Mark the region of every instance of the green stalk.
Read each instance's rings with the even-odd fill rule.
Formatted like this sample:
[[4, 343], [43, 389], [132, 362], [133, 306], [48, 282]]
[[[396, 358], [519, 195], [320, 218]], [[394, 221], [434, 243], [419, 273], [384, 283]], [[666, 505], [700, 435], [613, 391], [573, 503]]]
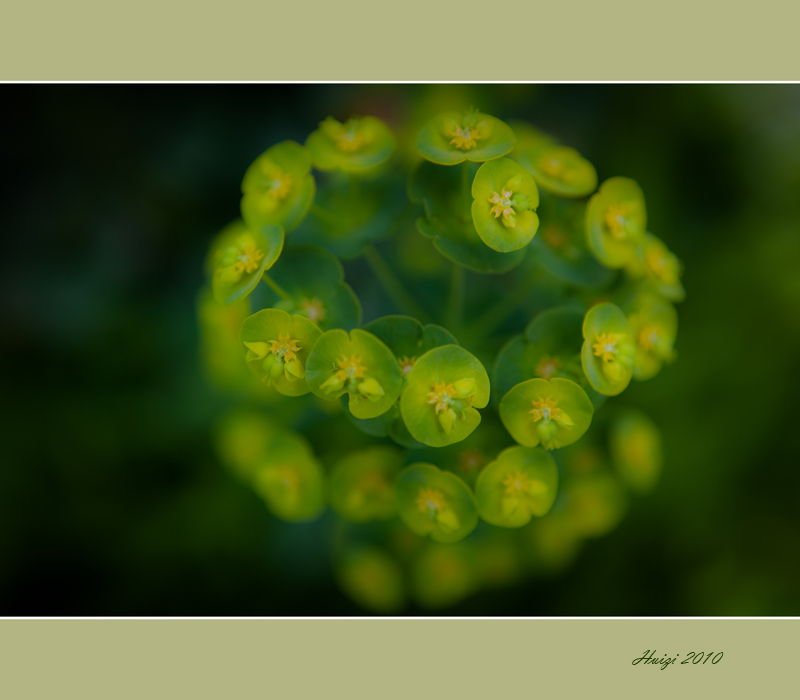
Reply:
[[279, 296], [284, 300], [294, 302], [293, 298], [281, 287], [270, 277], [269, 277], [265, 271], [262, 276], [263, 281]]
[[457, 338], [462, 321], [464, 301], [464, 268], [456, 263], [453, 263], [448, 300], [445, 315], [444, 325], [454, 333]]
[[430, 317], [411, 295], [406, 288], [374, 246], [370, 245], [364, 250], [364, 255], [375, 275], [394, 304], [401, 313], [415, 317], [423, 324], [430, 322]]

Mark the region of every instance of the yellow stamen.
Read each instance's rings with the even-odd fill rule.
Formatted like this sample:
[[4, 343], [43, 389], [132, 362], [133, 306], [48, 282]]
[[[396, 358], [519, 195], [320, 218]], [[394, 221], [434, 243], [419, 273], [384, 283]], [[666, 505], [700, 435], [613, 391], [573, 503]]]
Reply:
[[549, 398], [532, 401], [533, 409], [528, 413], [533, 414], [534, 422], [544, 419], [545, 423], [551, 420], [558, 420], [561, 416], [561, 409], [557, 408], [558, 400], [553, 400], [551, 396]]
[[477, 147], [477, 140], [484, 138], [481, 134], [479, 126], [470, 126], [462, 127], [456, 124], [451, 134], [452, 138], [450, 144], [461, 150], [467, 150]]
[[674, 284], [678, 281], [679, 273], [679, 265], [674, 255], [661, 249], [661, 246], [654, 246], [649, 248], [645, 256], [645, 260], [648, 267], [652, 274], [660, 281], [665, 284]]
[[287, 362], [297, 359], [296, 353], [301, 349], [297, 340], [292, 340], [289, 333], [284, 334], [280, 333], [277, 341], [273, 340], [269, 341], [271, 345], [270, 351], [274, 355], [282, 358]]
[[446, 410], [450, 404], [455, 391], [453, 384], [447, 384], [443, 382], [432, 385], [433, 391], [428, 393], [428, 404], [436, 404], [435, 409], [437, 414], [441, 411]]
[[493, 192], [493, 197], [488, 200], [494, 205], [491, 210], [497, 219], [502, 215], [504, 220], [504, 224], [510, 227], [515, 227], [515, 211], [512, 204], [511, 199], [513, 192], [503, 188], [500, 194]]
[[437, 490], [428, 488], [420, 490], [416, 503], [420, 511], [425, 513], [429, 513], [441, 511], [445, 509], [445, 500], [443, 494]]
[[659, 338], [659, 331], [658, 327], [652, 324], [650, 324], [642, 327], [637, 336], [637, 340], [641, 348], [647, 351], [651, 350], [658, 344]]
[[398, 360], [401, 368], [402, 376], [406, 377], [413, 367], [416, 357], [401, 356]]
[[244, 238], [240, 238], [237, 254], [237, 260], [232, 267], [238, 273], [251, 273], [257, 270], [259, 266], [259, 261], [264, 257], [264, 253], [259, 249], [256, 248], [255, 244], [249, 241]]
[[592, 345], [595, 356], [602, 356], [603, 361], [610, 362], [614, 360], [619, 351], [618, 344], [620, 339], [618, 335], [614, 334], [605, 334], [597, 335], [597, 341]]
[[628, 222], [627, 218], [631, 213], [629, 205], [624, 203], [620, 204], [612, 204], [606, 212], [605, 221], [608, 228], [612, 236], [619, 240], [623, 240], [627, 234], [627, 228]]

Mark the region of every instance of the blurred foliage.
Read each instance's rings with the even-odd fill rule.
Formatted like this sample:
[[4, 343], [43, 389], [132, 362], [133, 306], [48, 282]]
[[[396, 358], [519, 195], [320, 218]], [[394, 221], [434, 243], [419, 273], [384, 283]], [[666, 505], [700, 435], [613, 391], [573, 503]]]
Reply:
[[[8, 137], [0, 147], [10, 174], [2, 217], [6, 253], [0, 261], [0, 350], [4, 367], [0, 475], [0, 597], [5, 615], [298, 615], [363, 614], [336, 583], [362, 602], [371, 595], [370, 580], [387, 582], [373, 608], [395, 612], [406, 593], [428, 608], [459, 615], [796, 615], [800, 600], [800, 566], [792, 550], [800, 532], [797, 442], [791, 439], [800, 341], [800, 88], [780, 85], [186, 86], [4, 86]], [[418, 132], [431, 116], [466, 104], [534, 124], [573, 147], [596, 167], [600, 182], [615, 174], [635, 178], [647, 196], [648, 219], [685, 267], [677, 361], [643, 385], [634, 382], [616, 402], [643, 410], [661, 430], [664, 464], [647, 463], [648, 445], [626, 459], [624, 473], [647, 494], [629, 499], [608, 480], [609, 425], [593, 424], [584, 440], [556, 455], [569, 499], [557, 499], [551, 514], [519, 531], [531, 544], [526, 578], [505, 542], [480, 525], [469, 539], [455, 545], [434, 544], [380, 522], [355, 527], [338, 521], [330, 509], [316, 522], [287, 524], [269, 514], [257, 494], [220, 466], [215, 450], [217, 420], [234, 406], [281, 401], [275, 391], [253, 387], [249, 372], [215, 365], [211, 377], [237, 390], [224, 394], [207, 381], [198, 348], [200, 323], [234, 324], [248, 311], [231, 307], [225, 320], [198, 299], [206, 251], [215, 234], [238, 215], [241, 176], [256, 156], [283, 139], [303, 142], [324, 115], [374, 114], [395, 129], [400, 157], [410, 159]], [[316, 426], [334, 421], [339, 428], [312, 447], [322, 463], [334, 464], [353, 449], [373, 444], [334, 405], [309, 395], [298, 400], [296, 430], [313, 437]], [[393, 238], [393, 259], [422, 298], [446, 296], [432, 243], [412, 228]], [[556, 287], [543, 278], [496, 333], [488, 352], [496, 353], [543, 309], [558, 302]], [[392, 311], [392, 303], [360, 258], [345, 263], [345, 277], [362, 303], [365, 322]], [[392, 562], [374, 543], [388, 540], [393, 554], [413, 571], [405, 593]], [[451, 470], [469, 471], [482, 453], [467, 442], [470, 455], [453, 452]], [[486, 295], [484, 279], [470, 273], [467, 301]], [[345, 555], [341, 542], [362, 539], [364, 549]], [[662, 474], [651, 490], [649, 469]], [[449, 586], [430, 586], [431, 575]]]

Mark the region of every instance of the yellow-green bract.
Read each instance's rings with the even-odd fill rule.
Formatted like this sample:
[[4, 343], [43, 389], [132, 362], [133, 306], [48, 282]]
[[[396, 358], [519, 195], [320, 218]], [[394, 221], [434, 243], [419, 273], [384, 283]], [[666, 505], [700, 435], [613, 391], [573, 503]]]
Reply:
[[406, 377], [406, 386], [400, 400], [401, 415], [411, 435], [418, 441], [432, 447], [441, 447], [460, 441], [469, 435], [480, 423], [480, 415], [476, 409], [486, 407], [490, 397], [490, 385], [488, 375], [480, 362], [467, 351], [457, 345], [446, 345], [433, 349], [418, 359]]
[[403, 463], [404, 457], [402, 451], [389, 446], [380, 445], [348, 453], [334, 465], [330, 478], [330, 497], [332, 507], [345, 519], [355, 522], [367, 522], [373, 520], [385, 520], [394, 516], [396, 512], [394, 483], [396, 475]]
[[584, 371], [592, 387], [600, 393], [609, 396], [614, 396], [622, 392], [628, 385], [631, 379], [634, 365], [635, 347], [631, 329], [626, 316], [616, 305], [607, 302], [596, 305], [588, 311], [584, 321], [583, 330], [584, 341], [581, 356]]
[[213, 295], [218, 302], [228, 304], [246, 297], [256, 286], [260, 280], [264, 271], [272, 267], [280, 255], [283, 247], [284, 235], [283, 230], [278, 226], [273, 225], [251, 228], [240, 221], [235, 221], [226, 227], [214, 240], [206, 264], [207, 270], [211, 277]]
[[643, 242], [646, 228], [647, 216], [644, 195], [636, 182], [628, 178], [614, 177], [605, 181], [589, 201], [586, 217], [586, 229], [589, 248], [602, 264], [611, 268], [623, 268], [636, 254], [636, 248]]
[[623, 303], [622, 308], [627, 315], [636, 347], [633, 372], [633, 378], [640, 381], [653, 377], [660, 371], [664, 363], [671, 362], [676, 354], [673, 348], [677, 332], [678, 317], [675, 308], [657, 295], [644, 292], [634, 295]]
[[269, 224], [281, 226], [285, 231], [291, 231], [301, 222], [310, 209], [315, 193], [315, 182], [310, 172], [311, 160], [307, 150], [295, 141], [284, 141], [273, 146], [257, 158], [248, 168], [243, 179], [241, 207], [242, 217], [249, 226], [256, 227]]
[[354, 417], [364, 419], [376, 417], [386, 412], [393, 406], [399, 395], [402, 383], [401, 369], [390, 349], [375, 336], [361, 329], [355, 329], [348, 334], [343, 329], [333, 329], [323, 334], [319, 339], [306, 364], [306, 379], [312, 392], [323, 399], [336, 400], [346, 393], [349, 393], [349, 408]]
[[519, 154], [517, 158], [521, 165], [532, 174], [538, 185], [543, 189], [563, 197], [581, 197], [591, 194], [597, 186], [597, 175], [594, 166], [573, 149], [555, 144], [541, 144]]
[[558, 481], [558, 471], [553, 457], [541, 449], [517, 446], [506, 449], [482, 471], [476, 483], [476, 496], [480, 517], [491, 524], [503, 527], [520, 527], [528, 523], [532, 516], [540, 517], [549, 511], [555, 499]]
[[504, 396], [500, 404], [500, 416], [508, 431], [517, 442], [528, 447], [534, 447], [541, 444], [545, 449], [553, 450], [574, 443], [584, 434], [590, 425], [594, 407], [583, 389], [570, 379], [554, 378], [550, 380], [532, 379], [518, 384]]
[[405, 596], [402, 571], [397, 563], [383, 551], [375, 547], [360, 547], [345, 552], [337, 562], [336, 571], [337, 578], [344, 592], [361, 606], [379, 613], [391, 613], [400, 611], [405, 605]]
[[331, 116], [321, 122], [318, 129], [310, 134], [306, 141], [314, 166], [321, 170], [329, 170], [338, 169], [349, 172], [355, 172], [367, 170], [388, 160], [395, 148], [396, 141], [388, 127], [378, 118], [371, 116], [348, 119], [343, 125]]
[[652, 490], [660, 474], [663, 459], [660, 433], [654, 423], [642, 413], [628, 409], [619, 416], [612, 424], [610, 435], [610, 448], [611, 456], [618, 474], [634, 491], [645, 492]]
[[399, 514], [404, 523], [415, 533], [421, 535], [428, 535], [437, 542], [450, 543], [463, 539], [475, 528], [478, 520], [477, 506], [472, 492], [464, 482], [450, 472], [445, 472], [430, 464], [420, 463], [409, 466], [400, 473], [397, 480], [397, 505]]
[[477, 172], [471, 188], [473, 200], [471, 213], [477, 232], [486, 245], [499, 252], [506, 253], [525, 247], [535, 235], [540, 223], [535, 211], [539, 204], [539, 196], [535, 181], [519, 164], [507, 158], [485, 162]]
[[511, 151], [515, 143], [514, 133], [508, 125], [495, 117], [481, 113], [475, 110], [469, 110], [463, 113], [449, 112], [438, 115], [428, 122], [420, 131], [417, 141], [417, 150], [426, 159], [442, 165], [454, 165], [466, 161], [481, 162], [504, 156]]
[[305, 368], [312, 349], [321, 333], [317, 326], [306, 318], [298, 315], [291, 316], [280, 309], [264, 309], [249, 317], [243, 323], [239, 338], [247, 351], [246, 356], [247, 365], [258, 378], [268, 383], [273, 383], [277, 391], [288, 396], [298, 396], [308, 393], [309, 389], [305, 380]]

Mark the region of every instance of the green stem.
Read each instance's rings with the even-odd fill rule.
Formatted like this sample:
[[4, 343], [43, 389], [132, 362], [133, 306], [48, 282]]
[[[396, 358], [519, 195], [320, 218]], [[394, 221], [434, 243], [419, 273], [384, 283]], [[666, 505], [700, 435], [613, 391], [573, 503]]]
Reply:
[[392, 301], [400, 312], [415, 317], [424, 324], [430, 322], [430, 317], [411, 295], [406, 288], [374, 246], [370, 245], [364, 250], [364, 255], [375, 275]]
[[471, 202], [471, 193], [469, 173], [469, 161], [465, 160], [462, 164], [462, 195], [466, 203]]
[[265, 271], [262, 276], [263, 281], [279, 296], [284, 300], [294, 302], [293, 298], [281, 287], [270, 277], [269, 277]]
[[354, 173], [348, 173], [348, 178], [349, 182], [351, 206], [358, 207], [360, 200], [360, 177]]
[[448, 328], [458, 337], [458, 333], [462, 320], [464, 300], [464, 268], [456, 263], [453, 263], [448, 300], [445, 315], [445, 326]]

